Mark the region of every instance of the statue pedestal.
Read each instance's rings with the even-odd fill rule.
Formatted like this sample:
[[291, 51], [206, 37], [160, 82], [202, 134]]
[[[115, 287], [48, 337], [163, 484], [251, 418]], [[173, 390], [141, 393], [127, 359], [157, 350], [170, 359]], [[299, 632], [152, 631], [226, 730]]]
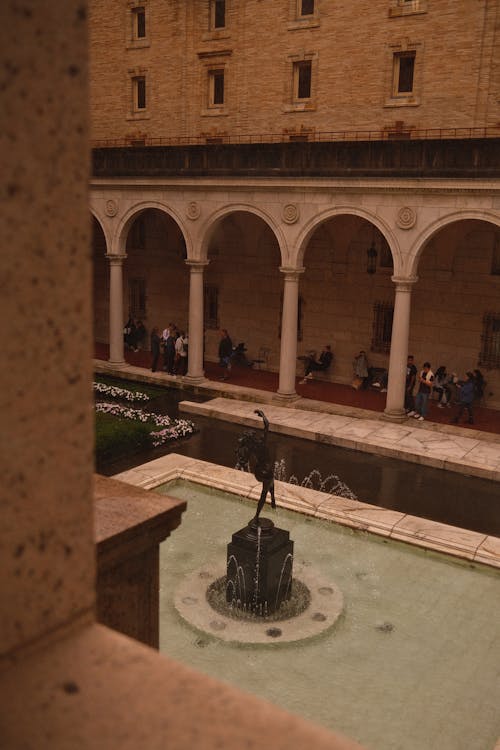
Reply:
[[227, 567], [226, 600], [240, 608], [260, 616], [273, 613], [279, 608], [282, 602], [289, 599], [291, 594], [293, 559], [293, 542], [289, 538], [289, 532], [275, 527], [270, 519], [264, 518], [257, 521], [253, 518], [246, 527], [234, 533], [227, 549]]

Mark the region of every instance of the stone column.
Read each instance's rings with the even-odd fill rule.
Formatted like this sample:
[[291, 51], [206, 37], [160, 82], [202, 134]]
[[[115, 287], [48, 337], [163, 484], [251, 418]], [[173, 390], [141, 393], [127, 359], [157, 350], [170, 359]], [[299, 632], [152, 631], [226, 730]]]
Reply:
[[124, 254], [106, 254], [110, 264], [110, 289], [109, 312], [109, 362], [114, 365], [123, 365], [125, 362], [124, 351], [123, 328], [124, 324], [123, 313], [123, 261], [127, 256]]
[[305, 269], [279, 268], [284, 275], [284, 284], [281, 337], [280, 362], [278, 396], [283, 400], [293, 400], [298, 398], [295, 388], [297, 346], [298, 302], [299, 294], [299, 278]]
[[405, 419], [404, 403], [410, 320], [411, 302], [411, 293], [413, 285], [418, 279], [414, 277], [404, 279], [392, 276], [392, 280], [395, 284], [395, 297], [391, 344], [388, 377], [388, 388], [386, 406], [384, 413], [385, 418], [394, 421], [401, 421]]
[[199, 383], [204, 381], [203, 358], [203, 347], [204, 333], [203, 328], [204, 314], [203, 307], [204, 303], [203, 284], [203, 276], [204, 268], [208, 265], [208, 261], [186, 260], [186, 265], [188, 265], [190, 270], [189, 315], [189, 328], [188, 333], [189, 337], [188, 354], [188, 372], [184, 379], [190, 383]]

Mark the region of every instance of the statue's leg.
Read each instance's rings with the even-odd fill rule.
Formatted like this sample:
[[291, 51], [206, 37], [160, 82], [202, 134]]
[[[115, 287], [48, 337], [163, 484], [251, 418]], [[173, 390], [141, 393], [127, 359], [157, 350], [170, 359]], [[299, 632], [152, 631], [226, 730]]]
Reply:
[[258, 503], [257, 510], [255, 516], [255, 520], [257, 520], [264, 505], [267, 493], [267, 488], [264, 484], [263, 486], [261, 496]]

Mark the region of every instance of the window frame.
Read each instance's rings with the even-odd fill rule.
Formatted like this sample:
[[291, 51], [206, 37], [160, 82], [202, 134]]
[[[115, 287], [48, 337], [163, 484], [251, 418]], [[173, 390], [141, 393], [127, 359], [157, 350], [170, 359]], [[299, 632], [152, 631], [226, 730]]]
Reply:
[[[293, 103], [303, 103], [310, 102], [312, 98], [312, 59], [305, 59], [293, 63]], [[301, 84], [301, 73], [306, 70], [308, 71], [308, 96], [300, 96]]]
[[[226, 73], [225, 66], [217, 65], [208, 69], [208, 96], [207, 107], [210, 109], [220, 109], [224, 107], [226, 103]], [[222, 101], [216, 101], [217, 85], [217, 80], [222, 80]]]
[[[416, 50], [395, 51], [393, 57], [393, 75], [392, 96], [395, 98], [409, 98], [414, 96], [415, 86], [416, 53]], [[411, 89], [407, 90], [404, 90], [400, 88], [402, 76], [401, 67], [401, 60], [412, 60], [411, 77]]]
[[490, 369], [496, 369], [500, 370], [500, 312], [485, 312], [483, 318], [483, 323], [481, 335], [481, 349], [479, 353], [478, 366]]
[[[217, 32], [226, 29], [227, 25], [227, 4], [226, 0], [210, 0], [209, 25], [209, 31]], [[220, 12], [222, 6], [223, 20], [223, 25], [217, 25], [217, 19], [218, 11]]]
[[[150, 47], [150, 28], [149, 7], [148, 0], [130, 0], [127, 9], [128, 14], [126, 27], [127, 28], [126, 49], [132, 49], [146, 47]], [[143, 14], [144, 20], [144, 35], [139, 36], [139, 14]]]
[[[391, 348], [392, 334], [394, 315], [394, 306], [393, 302], [383, 301], [374, 301], [373, 307], [372, 336], [370, 351], [377, 353], [389, 354]], [[390, 315], [390, 323], [388, 319]]]

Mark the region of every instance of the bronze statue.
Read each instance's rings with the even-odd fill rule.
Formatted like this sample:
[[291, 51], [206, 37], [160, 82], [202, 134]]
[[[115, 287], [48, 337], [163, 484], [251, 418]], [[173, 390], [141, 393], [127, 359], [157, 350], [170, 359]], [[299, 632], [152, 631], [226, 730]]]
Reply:
[[269, 423], [263, 411], [255, 409], [254, 413], [263, 418], [264, 428], [263, 436], [258, 435], [253, 431], [245, 432], [239, 440], [237, 450], [237, 461], [236, 468], [246, 470], [252, 468], [255, 478], [262, 483], [262, 492], [253, 521], [257, 526], [259, 517], [269, 491], [271, 498], [271, 508], [276, 508], [274, 492], [274, 463], [271, 458], [267, 442]]

